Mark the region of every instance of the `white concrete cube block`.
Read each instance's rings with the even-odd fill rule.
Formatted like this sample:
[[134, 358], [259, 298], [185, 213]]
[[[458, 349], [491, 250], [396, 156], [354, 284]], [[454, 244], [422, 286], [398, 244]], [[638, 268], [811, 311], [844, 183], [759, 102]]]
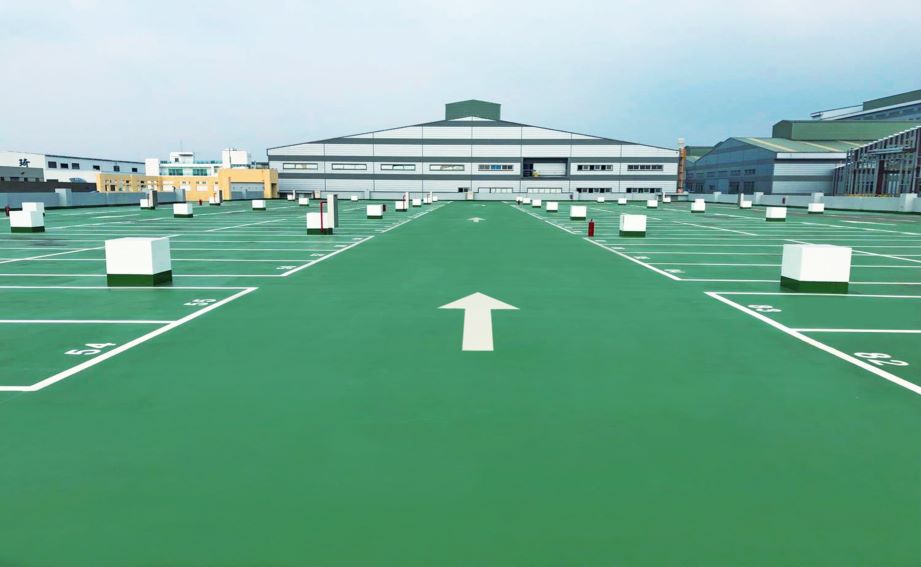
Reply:
[[153, 208], [149, 199], [144, 198], [140, 199], [139, 204], [141, 209], [148, 209]]
[[112, 286], [152, 285], [171, 281], [172, 277], [170, 245], [169, 238], [127, 237], [105, 241], [105, 248], [107, 283]]
[[36, 211], [41, 213], [45, 213], [45, 204], [42, 202], [23, 202], [21, 209], [24, 211]]
[[310, 212], [306, 214], [306, 225], [308, 234], [333, 234], [333, 219], [328, 212]]
[[847, 291], [851, 267], [852, 249], [848, 247], [819, 244], [785, 244], [783, 248], [781, 279], [781, 285], [802, 292], [843, 292]]
[[752, 201], [743, 201], [745, 200], [739, 202], [739, 208], [744, 209], [751, 209], [752, 207]]
[[818, 203], [814, 202], [807, 205], [808, 209], [808, 214], [823, 214], [825, 210], [825, 206], [824, 203]]
[[555, 202], [551, 201], [546, 203], [546, 208], [547, 212], [558, 212], [559, 208], [559, 202]]
[[423, 196], [423, 204], [432, 204], [432, 198], [431, 194], [430, 194]]
[[646, 204], [647, 208], [658, 208], [658, 200], [656, 199], [650, 199], [646, 201]]
[[704, 213], [706, 209], [706, 202], [702, 199], [695, 199], [691, 204], [691, 213]]
[[289, 193], [287, 196], [287, 200], [290, 201], [294, 201], [296, 197], [295, 196], [293, 193]]
[[394, 201], [395, 210], [398, 211], [404, 211], [404, 213], [407, 209], [407, 203], [404, 201], [400, 200], [398, 201]]
[[525, 205], [530, 205], [531, 201], [531, 199], [529, 198], [523, 198], [521, 202]]
[[542, 200], [540, 199], [532, 199], [531, 204], [532, 208], [541, 208], [542, 206]]
[[572, 205], [570, 208], [570, 219], [575, 220], [584, 220], [587, 215], [587, 206]]
[[379, 219], [383, 218], [383, 204], [370, 204], [366, 206], [367, 218], [372, 219]]
[[266, 204], [265, 200], [253, 200], [252, 203], [252, 208], [253, 210], [262, 211], [266, 210]]
[[671, 203], [672, 201], [671, 197], [669, 196], [663, 196], [662, 200], [664, 204], [665, 203]]
[[787, 216], [787, 211], [786, 207], [766, 207], [765, 217], [767, 221], [771, 221], [780, 222], [785, 221]]
[[44, 217], [42, 211], [32, 210], [28, 211], [24, 210], [20, 211], [10, 211], [10, 222], [11, 232], [45, 232]]
[[351, 201], [356, 202], [359, 200], [358, 196], [352, 195], [350, 198]]
[[620, 236], [645, 236], [646, 232], [647, 219], [646, 215], [624, 214], [620, 214], [619, 229]]
[[311, 200], [307, 197], [301, 197], [299, 198], [298, 199], [298, 205], [301, 206], [309, 206]]
[[619, 205], [627, 205], [628, 201], [627, 198], [618, 198], [617, 203]]
[[173, 204], [173, 211], [174, 217], [185, 218], [189, 218], [193, 217], [193, 207], [192, 203], [186, 202]]
[[413, 198], [412, 201], [412, 206], [415, 207], [421, 207], [422, 205], [422, 199], [418, 198]]
[[605, 197], [598, 197], [596, 200], [596, 202], [600, 203], [604, 203], [605, 201]]

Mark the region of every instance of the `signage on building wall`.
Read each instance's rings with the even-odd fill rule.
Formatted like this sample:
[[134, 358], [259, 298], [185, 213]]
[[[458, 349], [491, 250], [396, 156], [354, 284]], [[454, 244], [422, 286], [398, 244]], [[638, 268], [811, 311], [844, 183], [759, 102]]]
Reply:
[[29, 160], [25, 158], [21, 158], [20, 160], [19, 158], [19, 166], [24, 167], [28, 167], [30, 162]]

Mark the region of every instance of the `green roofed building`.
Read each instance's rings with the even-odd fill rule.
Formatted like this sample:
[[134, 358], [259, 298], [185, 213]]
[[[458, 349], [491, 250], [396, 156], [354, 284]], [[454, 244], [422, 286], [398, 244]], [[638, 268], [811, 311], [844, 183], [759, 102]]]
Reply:
[[766, 194], [806, 194], [816, 192], [831, 193], [835, 169], [846, 160], [848, 152], [880, 138], [917, 126], [917, 122], [905, 121], [781, 121], [774, 125], [771, 137], [732, 137], [720, 143], [694, 161], [688, 160], [685, 187], [688, 192], [703, 193], [718, 192], [730, 194], [762, 192]]
[[921, 121], [921, 89], [865, 101], [861, 104], [813, 112], [811, 115], [814, 120], [824, 121], [856, 120], [860, 121], [875, 120], [902, 120]]

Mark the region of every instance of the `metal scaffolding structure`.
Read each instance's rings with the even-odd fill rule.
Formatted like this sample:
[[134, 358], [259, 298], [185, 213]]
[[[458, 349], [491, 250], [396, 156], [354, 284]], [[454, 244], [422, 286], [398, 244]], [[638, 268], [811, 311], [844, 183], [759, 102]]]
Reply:
[[845, 163], [834, 170], [833, 195], [868, 195], [895, 196], [905, 193], [921, 193], [921, 125], [848, 151]]

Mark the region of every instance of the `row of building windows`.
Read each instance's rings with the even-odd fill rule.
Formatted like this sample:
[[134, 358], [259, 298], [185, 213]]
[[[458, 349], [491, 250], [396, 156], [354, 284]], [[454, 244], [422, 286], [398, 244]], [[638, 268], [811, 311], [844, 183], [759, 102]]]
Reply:
[[629, 171], [663, 171], [663, 164], [628, 164], [627, 169]]
[[[287, 162], [282, 164], [282, 170], [318, 170], [318, 163], [295, 163]], [[514, 171], [514, 164], [478, 164], [478, 171]], [[367, 164], [361, 163], [331, 163], [331, 170], [367, 170]], [[429, 164], [429, 171], [464, 171], [466, 167], [462, 164]], [[579, 164], [576, 171], [613, 171], [613, 164]], [[663, 164], [635, 164], [628, 166], [628, 171], [663, 171]], [[397, 170], [403, 170], [414, 171], [417, 167], [413, 164], [381, 164], [379, 169], [388, 171]]]
[[[192, 168], [192, 176], [209, 176], [209, 168]], [[183, 168], [167, 168], [167, 175], [174, 176], [181, 176], [185, 175]]]
[[[79, 162], [75, 162], [67, 163], [63, 162], [59, 163], [55, 161], [48, 161], [47, 165], [49, 169], [81, 169], [81, 166]], [[120, 172], [122, 168], [118, 165], [113, 165], [113, 172]], [[92, 170], [101, 171], [101, 165], [92, 165]], [[138, 173], [138, 168], [133, 166], [130, 171], [133, 173]]]
[[578, 164], [577, 167], [577, 171], [613, 171], [613, 164]]
[[514, 165], [508, 164], [478, 164], [478, 171], [514, 171]]

